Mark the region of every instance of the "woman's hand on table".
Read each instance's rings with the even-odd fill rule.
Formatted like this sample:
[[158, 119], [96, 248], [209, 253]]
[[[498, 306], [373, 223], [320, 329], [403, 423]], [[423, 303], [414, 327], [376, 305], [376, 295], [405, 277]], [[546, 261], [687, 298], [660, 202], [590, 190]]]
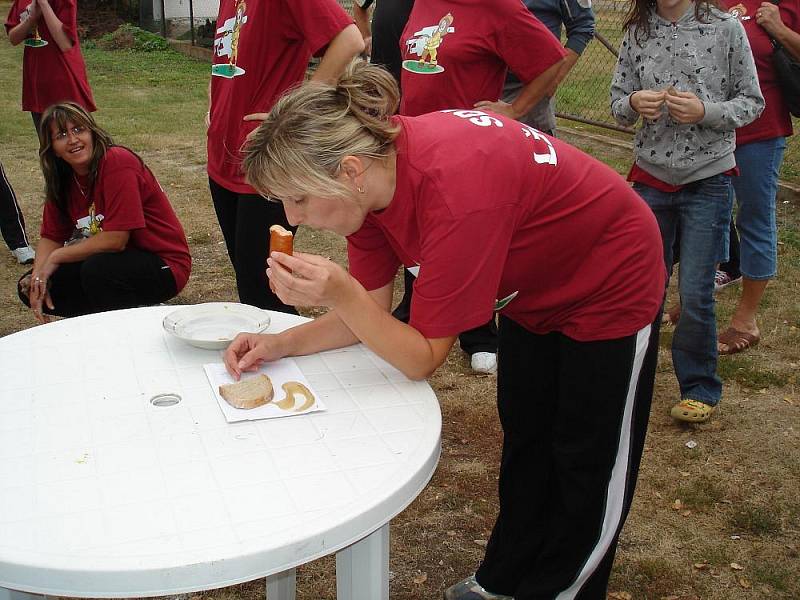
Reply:
[[291, 256], [278, 252], [273, 252], [267, 262], [268, 266], [267, 275], [279, 298], [286, 304], [294, 306], [323, 306], [332, 308], [353, 290], [353, 279], [343, 268], [329, 259], [317, 255], [302, 253], [295, 253]]
[[239, 333], [224, 352], [223, 359], [227, 371], [238, 381], [242, 373], [256, 371], [265, 362], [277, 360], [284, 357], [286, 353], [282, 351], [277, 335], [268, 334]]

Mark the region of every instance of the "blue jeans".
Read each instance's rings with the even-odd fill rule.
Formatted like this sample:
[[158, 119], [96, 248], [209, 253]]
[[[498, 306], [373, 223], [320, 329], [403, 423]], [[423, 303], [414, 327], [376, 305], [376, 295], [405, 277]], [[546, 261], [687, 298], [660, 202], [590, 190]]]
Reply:
[[787, 142], [783, 136], [747, 144], [737, 148], [735, 152], [736, 162], [740, 170], [740, 176], [732, 178], [738, 208], [736, 224], [740, 240], [740, 270], [743, 276], [751, 280], [769, 280], [777, 275], [777, 244], [776, 199], [779, 171]]
[[672, 354], [673, 364], [680, 387], [681, 398], [696, 400], [714, 406], [721, 400], [722, 383], [717, 373], [717, 338], [714, 293], [714, 277], [717, 263], [721, 254], [729, 226], [732, 207], [730, 188], [731, 176], [721, 174], [688, 184], [678, 192], [668, 193], [637, 183], [633, 187], [652, 209], [660, 227], [667, 269], [671, 274], [673, 262], [673, 245], [676, 235], [676, 229], [680, 229], [680, 255], [679, 292], [681, 304], [681, 314], [675, 329], [672, 342]]

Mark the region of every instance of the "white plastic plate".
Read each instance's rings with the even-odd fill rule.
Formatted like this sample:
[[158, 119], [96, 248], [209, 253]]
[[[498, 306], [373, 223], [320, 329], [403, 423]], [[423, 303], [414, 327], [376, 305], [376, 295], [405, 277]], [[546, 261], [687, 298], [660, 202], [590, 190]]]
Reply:
[[249, 305], [234, 303], [220, 302], [185, 306], [170, 313], [164, 318], [162, 323], [165, 330], [190, 345], [205, 349], [221, 349], [226, 347], [239, 332], [258, 333], [267, 328], [270, 322], [268, 312]]

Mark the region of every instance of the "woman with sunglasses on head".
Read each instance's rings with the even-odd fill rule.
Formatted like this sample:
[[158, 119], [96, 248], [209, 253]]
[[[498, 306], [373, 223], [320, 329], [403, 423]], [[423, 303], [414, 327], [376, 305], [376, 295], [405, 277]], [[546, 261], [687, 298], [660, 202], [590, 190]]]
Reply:
[[50, 107], [43, 113], [40, 128], [40, 160], [46, 188], [46, 200], [33, 270], [19, 281], [18, 292], [23, 302], [32, 308], [38, 321], [47, 322], [48, 315], [71, 316], [159, 303], [174, 297], [186, 284], [191, 270], [191, 258], [183, 229], [158, 181], [139, 156], [128, 149], [114, 144], [109, 134], [99, 127], [87, 111], [75, 103], [62, 103]]
[[[330, 308], [324, 316], [276, 335], [239, 334], [224, 354], [227, 370], [236, 378], [268, 361], [362, 342], [413, 380], [425, 378], [443, 364], [459, 333], [481, 324], [499, 311], [498, 410], [505, 435], [499, 485], [500, 512], [479, 571], [446, 591], [447, 600], [545, 598], [565, 592], [571, 597], [604, 598], [617, 538], [630, 505], [645, 437], [657, 355], [657, 326], [652, 326], [661, 302], [666, 277], [656, 221], [643, 201], [608, 167], [572, 147], [509, 118], [480, 110], [447, 110], [414, 117], [392, 117], [398, 101], [397, 85], [385, 69], [354, 62], [335, 85], [307, 85], [280, 99], [250, 140], [242, 166], [249, 182], [263, 195], [281, 199], [289, 222], [348, 236], [349, 271], [316, 255], [272, 253], [267, 273], [284, 303]], [[399, 265], [420, 267], [408, 325], [390, 316], [392, 286]]]

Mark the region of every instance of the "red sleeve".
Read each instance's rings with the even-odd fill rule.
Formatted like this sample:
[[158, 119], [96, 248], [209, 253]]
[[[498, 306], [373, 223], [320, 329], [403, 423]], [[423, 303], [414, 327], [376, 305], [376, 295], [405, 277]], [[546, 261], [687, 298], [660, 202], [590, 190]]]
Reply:
[[461, 218], [447, 221], [441, 218], [426, 224], [421, 249], [422, 256], [419, 274], [414, 286], [410, 324], [428, 338], [437, 338], [455, 335], [485, 323], [491, 317], [516, 220], [513, 205], [506, 205], [482, 211], [473, 212]]
[[354, 21], [335, 0], [289, 0], [283, 4], [288, 9], [304, 40], [308, 45], [315, 57], [323, 54], [328, 44], [344, 29]]
[[17, 0], [11, 6], [5, 22], [5, 28], [7, 34], [15, 27], [20, 23], [20, 9]]
[[517, 75], [522, 82], [528, 83], [562, 59], [566, 54], [558, 39], [527, 9], [523, 3], [517, 1], [507, 15], [503, 15], [503, 25], [498, 28], [495, 39], [497, 53], [506, 62], [510, 71]]
[[392, 248], [382, 230], [368, 218], [359, 230], [348, 237], [348, 252], [349, 270], [352, 276], [357, 280], [369, 291], [381, 288], [394, 279], [401, 262]]
[[102, 199], [102, 205], [97, 207], [98, 212], [102, 211], [103, 218], [102, 227], [104, 231], [127, 231], [144, 228], [145, 224], [142, 195], [142, 171], [143, 167], [136, 156], [121, 148], [112, 148], [107, 152], [99, 179], [96, 185], [96, 195]]
[[63, 214], [53, 203], [48, 201], [44, 206], [42, 221], [40, 231], [40, 236], [56, 242], [63, 243], [67, 241], [70, 237], [74, 228], [73, 224], [66, 220]]
[[74, 45], [77, 41], [77, 9], [76, 0], [54, 0], [51, 4], [56, 15], [62, 23], [64, 32]]

